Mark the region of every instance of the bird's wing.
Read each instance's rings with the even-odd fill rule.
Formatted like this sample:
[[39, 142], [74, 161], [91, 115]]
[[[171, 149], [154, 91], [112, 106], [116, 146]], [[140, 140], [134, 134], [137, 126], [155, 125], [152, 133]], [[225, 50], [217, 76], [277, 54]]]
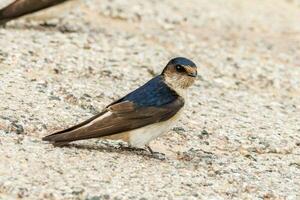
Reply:
[[136, 106], [135, 102], [128, 101], [124, 101], [118, 102], [109, 106], [101, 113], [93, 117], [82, 123], [75, 126], [48, 136], [44, 137], [43, 140], [50, 141], [56, 143], [61, 143], [92, 138], [102, 137], [111, 135], [139, 128], [148, 125], [159, 122], [165, 121], [169, 119], [173, 116], [183, 107], [184, 103], [184, 99], [178, 96], [175, 100], [164, 105], [159, 107], [155, 107], [151, 106], [147, 107], [142, 107]]
[[12, 3], [6, 7], [0, 10], [0, 24], [4, 24], [8, 21], [22, 16], [28, 14], [47, 8], [64, 2], [68, 0], [17, 0]]

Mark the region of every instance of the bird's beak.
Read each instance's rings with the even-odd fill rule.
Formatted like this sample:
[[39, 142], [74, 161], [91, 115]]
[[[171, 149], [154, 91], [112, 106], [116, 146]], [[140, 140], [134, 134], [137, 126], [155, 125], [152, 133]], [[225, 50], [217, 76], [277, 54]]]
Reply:
[[193, 72], [195, 73], [188, 73], [188, 76], [195, 77], [197, 77], [197, 72]]
[[190, 66], [186, 67], [187, 75], [192, 77], [196, 77], [197, 75], [197, 70], [193, 67], [188, 67]]

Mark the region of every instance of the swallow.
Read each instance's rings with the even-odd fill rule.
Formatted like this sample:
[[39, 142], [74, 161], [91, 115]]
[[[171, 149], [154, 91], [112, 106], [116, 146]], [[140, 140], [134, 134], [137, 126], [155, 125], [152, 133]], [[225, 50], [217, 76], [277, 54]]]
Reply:
[[11, 20], [31, 13], [57, 5], [67, 1], [69, 0], [17, 0], [2, 9], [0, 9], [0, 25], [5, 25], [5, 23]]
[[77, 125], [44, 137], [43, 140], [48, 141], [55, 145], [66, 144], [74, 141], [95, 138], [99, 138], [115, 140], [121, 140], [128, 143], [130, 147], [137, 148], [142, 148], [147, 147], [152, 154], [153, 152], [149, 146], [149, 142], [166, 132], [176, 123], [183, 111], [187, 98], [188, 89], [195, 81], [197, 74], [197, 68], [194, 62], [186, 58], [178, 57], [170, 60], [165, 67], [160, 75], [155, 77], [137, 89], [105, 107], [103, 111], [87, 120]]

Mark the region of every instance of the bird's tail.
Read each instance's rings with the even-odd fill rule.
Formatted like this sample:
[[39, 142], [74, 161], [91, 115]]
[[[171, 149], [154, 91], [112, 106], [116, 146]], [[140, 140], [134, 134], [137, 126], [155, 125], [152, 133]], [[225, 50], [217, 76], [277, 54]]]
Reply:
[[42, 139], [43, 141], [47, 141], [51, 143], [56, 146], [62, 146], [68, 144], [68, 143], [73, 141], [87, 139], [93, 137], [86, 137], [88, 136], [86, 131], [87, 131], [85, 127], [82, 126], [82, 127], [75, 128], [74, 130], [67, 129], [62, 131], [60, 131], [44, 137]]
[[95, 136], [95, 135], [89, 132], [88, 127], [90, 122], [102, 115], [105, 111], [100, 113], [81, 123], [74, 126], [58, 132], [52, 134], [44, 137], [41, 139], [44, 141], [48, 141], [55, 145], [60, 146], [68, 143], [73, 141], [87, 139], [96, 137]]
[[6, 16], [5, 9], [0, 9], [0, 25], [5, 25], [8, 20], [9, 22], [9, 20]]
[[70, 131], [71, 132], [65, 131], [59, 131], [61, 132], [54, 133], [50, 135], [46, 136], [42, 138], [43, 141], [47, 141], [51, 143], [56, 146], [63, 146], [69, 143], [70, 142], [77, 140], [74, 137], [72, 140], [71, 136], [72, 138], [72, 132]]
[[40, 10], [68, 1], [69, 0], [17, 0], [0, 10], [0, 25], [5, 25], [5, 23], [11, 20]]
[[84, 124], [80, 124], [73, 127], [60, 131], [44, 137], [42, 139], [43, 141], [47, 141], [55, 145], [60, 146], [62, 145], [60, 144], [66, 144], [73, 141], [85, 139], [87, 139], [83, 137], [86, 130], [84, 127]]

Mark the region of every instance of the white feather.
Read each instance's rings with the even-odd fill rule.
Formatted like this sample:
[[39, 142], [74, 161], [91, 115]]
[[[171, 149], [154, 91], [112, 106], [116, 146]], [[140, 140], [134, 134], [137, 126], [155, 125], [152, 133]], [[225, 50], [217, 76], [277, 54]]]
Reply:
[[183, 108], [181, 108], [177, 113], [176, 115], [175, 115], [171, 118], [169, 120], [153, 124], [137, 129], [128, 132], [129, 134], [129, 142], [132, 146], [140, 148], [145, 146], [146, 145], [152, 140], [162, 135], [162, 134], [167, 132], [178, 120], [183, 110]]

